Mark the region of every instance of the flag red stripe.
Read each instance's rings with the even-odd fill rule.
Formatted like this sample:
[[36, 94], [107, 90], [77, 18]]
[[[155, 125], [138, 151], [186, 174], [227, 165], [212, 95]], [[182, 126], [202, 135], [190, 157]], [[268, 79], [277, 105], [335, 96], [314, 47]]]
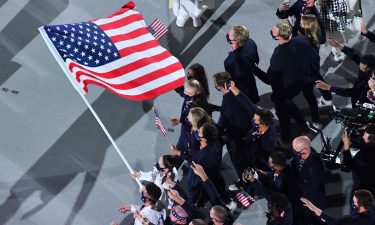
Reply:
[[149, 33], [150, 32], [146, 29], [144, 28], [140, 28], [133, 31], [129, 32], [125, 34], [121, 34], [109, 37], [113, 43], [115, 43], [126, 40], [133, 39], [134, 39], [142, 35]]
[[119, 50], [121, 57], [123, 57], [133, 53], [136, 52], [144, 51], [145, 50], [159, 46], [160, 46], [159, 42], [155, 40], [151, 40], [149, 41], [148, 41], [138, 45], [136, 45]]
[[185, 79], [184, 77], [183, 77], [159, 87], [152, 90], [139, 95], [130, 96], [128, 95], [123, 95], [118, 93], [110, 88], [95, 81], [89, 80], [88, 80], [84, 82], [86, 91], [87, 93], [87, 85], [92, 84], [94, 84], [102, 87], [107, 89], [113, 93], [119, 96], [132, 100], [136, 100], [141, 101], [150, 99], [162, 94], [163, 94], [178, 87], [182, 85], [180, 84], [183, 83]]
[[[119, 68], [115, 68], [112, 70], [108, 72], [104, 73], [98, 73], [93, 71], [89, 71], [93, 74], [99, 77], [104, 78], [113, 78], [118, 77], [143, 67], [151, 63], [158, 62], [159, 62], [171, 56], [171, 54], [167, 51], [165, 51], [161, 53], [150, 58], [146, 57], [132, 63], [123, 66]], [[86, 70], [83, 66], [75, 62], [71, 62], [68, 67], [71, 72], [72, 72], [74, 67], [77, 67], [83, 70]], [[79, 76], [77, 76], [77, 79], [79, 79]]]
[[99, 25], [100, 29], [101, 29], [104, 31], [119, 28], [130, 24], [136, 21], [142, 21], [143, 19], [142, 15], [140, 14], [133, 14], [128, 16], [112, 22], [105, 24]]
[[[157, 79], [166, 75], [172, 73], [181, 69], [183, 67], [181, 67], [179, 62], [170, 65], [164, 68], [161, 68], [150, 73], [146, 74], [138, 78], [128, 82], [120, 84], [113, 84], [106, 82], [102, 80], [101, 81], [112, 87], [112, 88], [126, 90], [131, 89], [139, 86]], [[98, 78], [83, 71], [78, 71], [76, 77], [79, 83], [79, 78], [80, 76], [85, 75], [94, 79], [98, 79]]]

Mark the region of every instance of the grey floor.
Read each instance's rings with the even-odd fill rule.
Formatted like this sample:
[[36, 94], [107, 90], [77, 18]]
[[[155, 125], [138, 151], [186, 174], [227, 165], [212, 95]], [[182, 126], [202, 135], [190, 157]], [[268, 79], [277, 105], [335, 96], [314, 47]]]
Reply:
[[[94, 118], [52, 57], [37, 30], [41, 25], [70, 23], [103, 17], [122, 6], [124, 2], [109, 0], [103, 1], [81, 0], [0, 0], [0, 117], [1, 121], [0, 142], [0, 224], [28, 225], [49, 224], [104, 225], [115, 219], [129, 225], [129, 216], [118, 213], [117, 208], [125, 203], [140, 203], [137, 184], [130, 178], [129, 172], [108, 140]], [[186, 66], [196, 62], [204, 64], [209, 75], [223, 70], [223, 62], [229, 49], [224, 36], [233, 24], [243, 24], [250, 28], [251, 36], [257, 43], [261, 60], [260, 67], [266, 70], [271, 55], [276, 44], [269, 35], [270, 27], [277, 21], [275, 10], [279, 2], [274, 0], [259, 0], [217, 1], [217, 8], [204, 14], [205, 23], [200, 29], [192, 28], [190, 20], [185, 28], [175, 27], [175, 20], [167, 1], [137, 0], [137, 7], [143, 14], [148, 25], [156, 16], [169, 26], [169, 34], [160, 41]], [[159, 109], [163, 121], [179, 116], [182, 99], [173, 91], [151, 101], [137, 102], [122, 99], [98, 87], [90, 86], [87, 98], [101, 118], [128, 161], [135, 170], [149, 170], [156, 159], [163, 154], [169, 154], [168, 143], [153, 125], [154, 116], [150, 110], [153, 105]], [[334, 171], [326, 173], [328, 210], [338, 216], [348, 212], [347, 201], [351, 183], [350, 175]], [[328, 82], [346, 86], [353, 82], [355, 65], [347, 59], [341, 64], [333, 63], [327, 45], [321, 48], [322, 70]], [[237, 221], [245, 224], [264, 224], [265, 218], [257, 204], [242, 213]], [[348, 33], [344, 35], [349, 44], [362, 52], [374, 52], [375, 45], [364, 40], [356, 34]], [[363, 0], [364, 21], [375, 29], [375, 1]], [[325, 133], [335, 137], [339, 135], [340, 126], [329, 121], [325, 111], [321, 111], [324, 115]], [[258, 81], [258, 87], [262, 96], [261, 105], [271, 106], [269, 99], [270, 88]], [[233, 171], [226, 155], [223, 171], [228, 181], [232, 181]], [[210, 79], [210, 86], [212, 91], [211, 102], [219, 104], [222, 98], [214, 89]], [[179, 127], [168, 129], [173, 143], [177, 142]], [[334, 96], [335, 102], [342, 107], [348, 104], [348, 100]], [[302, 98], [297, 98], [305, 115], [310, 115]], [[314, 146], [320, 149], [320, 142], [315, 138]], [[260, 206], [264, 207], [264, 201], [259, 201]]]

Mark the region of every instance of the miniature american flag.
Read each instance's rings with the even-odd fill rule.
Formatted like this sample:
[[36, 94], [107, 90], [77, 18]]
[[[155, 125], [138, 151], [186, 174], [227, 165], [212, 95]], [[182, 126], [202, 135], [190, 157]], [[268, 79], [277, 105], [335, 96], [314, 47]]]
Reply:
[[166, 26], [159, 20], [161, 19], [156, 18], [150, 25], [148, 28], [149, 32], [154, 36], [156, 40], [159, 40], [162, 36], [168, 32], [168, 30]]
[[255, 202], [255, 199], [254, 199], [246, 192], [242, 190], [243, 191], [239, 191], [236, 195], [237, 200], [246, 208], [248, 208], [251, 204]]
[[155, 107], [153, 110], [155, 115], [155, 125], [160, 129], [161, 133], [165, 136], [167, 136], [167, 132], [163, 125], [161, 120], [160, 119], [158, 111]]

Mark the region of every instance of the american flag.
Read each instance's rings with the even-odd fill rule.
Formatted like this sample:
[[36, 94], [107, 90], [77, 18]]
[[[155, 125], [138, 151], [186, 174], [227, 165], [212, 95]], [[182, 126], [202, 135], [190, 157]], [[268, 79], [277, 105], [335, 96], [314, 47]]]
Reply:
[[154, 36], [156, 40], [159, 40], [162, 36], [168, 32], [168, 30], [166, 26], [157, 18], [152, 22], [148, 28], [149, 32]]
[[165, 136], [167, 136], [167, 132], [163, 125], [161, 120], [160, 119], [158, 111], [155, 107], [153, 110], [155, 115], [155, 125], [160, 129], [161, 133]]
[[251, 204], [255, 202], [255, 199], [251, 197], [248, 193], [243, 190], [239, 191], [236, 195], [237, 200], [246, 208], [248, 208]]
[[94, 84], [101, 86], [122, 97], [134, 100], [145, 100], [150, 99], [183, 85], [184, 81], [184, 70], [178, 59], [173, 56], [159, 44], [148, 30], [141, 14], [133, 9], [135, 5], [128, 3], [115, 13], [103, 19], [98, 19], [87, 22], [83, 22], [70, 24], [45, 26], [39, 29], [47, 45], [58, 62], [69, 78], [76, 86], [78, 90], [88, 91], [87, 85]]

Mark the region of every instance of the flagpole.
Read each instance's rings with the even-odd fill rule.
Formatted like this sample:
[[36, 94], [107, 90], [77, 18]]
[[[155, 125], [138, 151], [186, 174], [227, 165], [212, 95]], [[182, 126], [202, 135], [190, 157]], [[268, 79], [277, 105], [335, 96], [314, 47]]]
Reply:
[[[134, 171], [128, 162], [110, 134], [93, 108], [86, 98], [85, 99], [84, 92], [77, 85], [72, 77], [70, 73], [67, 69], [65, 64], [61, 59], [58, 52], [57, 51], [53, 46], [52, 48], [53, 45], [47, 35], [43, 27], [39, 27], [38, 29], [52, 54], [64, 72], [66, 76], [70, 82], [86, 104], [108, 138], [118, 154], [130, 172], [133, 173]], [[143, 185], [141, 184], [139, 179], [135, 179], [135, 180], [139, 186]]]

